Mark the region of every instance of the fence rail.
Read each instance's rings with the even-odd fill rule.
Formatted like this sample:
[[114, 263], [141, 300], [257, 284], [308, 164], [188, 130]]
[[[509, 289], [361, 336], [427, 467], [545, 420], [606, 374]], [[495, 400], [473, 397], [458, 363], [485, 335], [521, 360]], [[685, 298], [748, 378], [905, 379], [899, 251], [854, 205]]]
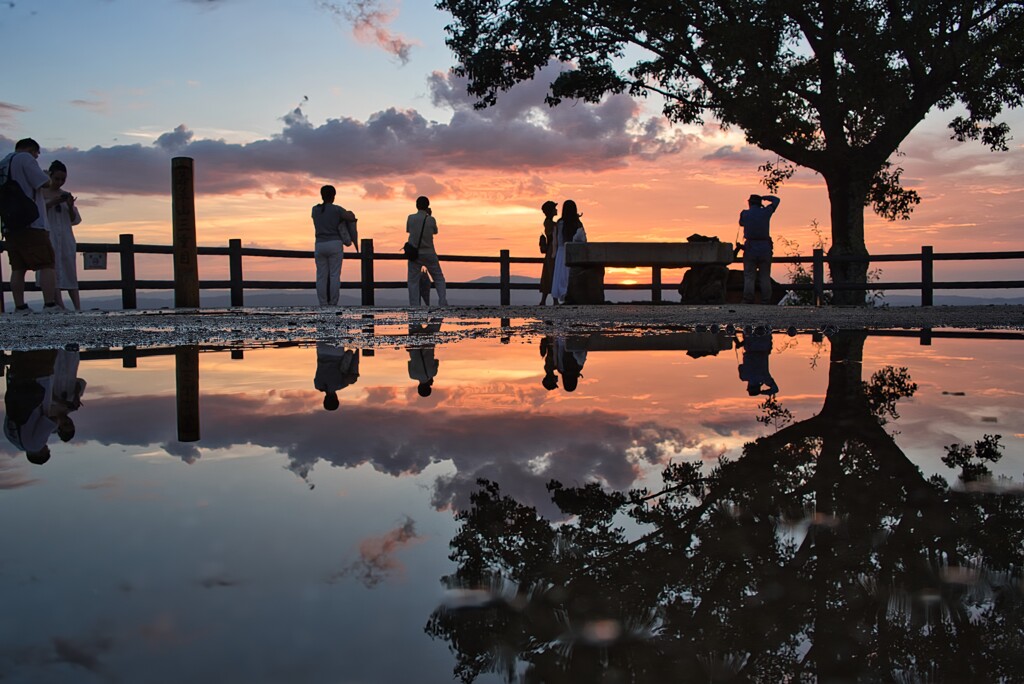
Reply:
[[[825, 264], [866, 261], [863, 257], [845, 256], [826, 256], [820, 248], [809, 256], [774, 257], [773, 264], [811, 264], [811, 283], [781, 284], [786, 291], [810, 291], [815, 305], [823, 304], [826, 291], [852, 290], [871, 291], [900, 290], [921, 290], [921, 306], [932, 306], [935, 290], [988, 289], [1024, 289], [1024, 280], [980, 281], [934, 281], [934, 261], [979, 261], [1024, 259], [1024, 251], [935, 253], [931, 246], [923, 246], [920, 253], [869, 255], [868, 263], [920, 262], [922, 280], [905, 282], [872, 282], [865, 284], [835, 284], [825, 281]], [[240, 239], [230, 239], [227, 247], [197, 246], [197, 256], [228, 256], [229, 276], [227, 280], [199, 280], [200, 290], [229, 290], [231, 307], [244, 306], [245, 290], [316, 289], [313, 280], [245, 280], [243, 258], [313, 259], [314, 251], [243, 247]], [[136, 268], [136, 254], [174, 254], [174, 246], [136, 244], [132, 234], [121, 234], [117, 243], [78, 242], [78, 252], [117, 254], [120, 262], [120, 280], [80, 280], [79, 287], [81, 291], [120, 291], [123, 309], [136, 309], [138, 290], [175, 290], [175, 280], [138, 279]], [[447, 282], [447, 288], [455, 290], [498, 290], [500, 305], [510, 305], [512, 290], [537, 290], [537, 283], [515, 283], [511, 281], [511, 265], [516, 264], [542, 265], [544, 257], [513, 257], [508, 250], [501, 250], [498, 256], [464, 255], [439, 255], [440, 261], [448, 263], [489, 263], [498, 265], [498, 282]], [[405, 261], [401, 253], [375, 253], [373, 239], [363, 239], [359, 253], [346, 253], [345, 261], [358, 260], [360, 264], [360, 281], [341, 281], [341, 289], [360, 290], [362, 306], [374, 306], [376, 289], [406, 289], [407, 281], [376, 281], [374, 265], [380, 261]], [[661, 268], [654, 267], [650, 283], [606, 284], [605, 290], [628, 291], [650, 291], [652, 302], [662, 302], [662, 291], [677, 289], [677, 284], [663, 282]], [[10, 286], [0, 269], [1, 292], [10, 292]], [[0, 311], [4, 310], [4, 299], [0, 296]], [[26, 289], [38, 289], [31, 282]]]

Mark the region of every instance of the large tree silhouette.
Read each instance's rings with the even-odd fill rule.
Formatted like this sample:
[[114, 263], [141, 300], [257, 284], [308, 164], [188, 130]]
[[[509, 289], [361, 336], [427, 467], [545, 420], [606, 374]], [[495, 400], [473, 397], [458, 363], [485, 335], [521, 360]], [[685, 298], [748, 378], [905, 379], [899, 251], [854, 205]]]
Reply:
[[[665, 115], [675, 122], [698, 123], [709, 113], [724, 124], [741, 128], [750, 143], [823, 175], [831, 204], [831, 256], [856, 258], [831, 265], [835, 283], [865, 283], [868, 266], [863, 213], [869, 203], [886, 218], [906, 217], [919, 197], [900, 188], [900, 170], [890, 164], [901, 143], [932, 108], [957, 109], [950, 126], [956, 140], [977, 139], [994, 149], [1006, 149], [1009, 128], [996, 120], [1005, 106], [1020, 107], [1024, 93], [1024, 7], [1021, 2], [940, 0], [850, 0], [807, 2], [766, 0], [439, 0], [436, 6], [453, 14], [447, 42], [459, 61], [454, 71], [469, 78], [469, 90], [484, 106], [495, 102], [497, 93], [531, 77], [552, 58], [575, 64], [552, 84], [548, 102], [553, 105], [568, 97], [596, 101], [609, 92], [662, 95]], [[864, 302], [863, 291], [838, 291], [836, 303]], [[777, 181], [779, 167], [769, 166]]]
[[[864, 382], [861, 363], [864, 334], [841, 334], [833, 338], [828, 391], [820, 413], [745, 445], [741, 456], [704, 472], [698, 464], [676, 463], [665, 469], [661, 491], [608, 492], [595, 485], [567, 488], [555, 482], [548, 486], [565, 519], [553, 523], [501, 493], [498, 484], [483, 481], [451, 544], [458, 570], [443, 581], [461, 599], [434, 612], [425, 631], [448, 641], [457, 659], [456, 674], [466, 683], [485, 672], [502, 672], [510, 682], [695, 682], [1014, 681], [1024, 669], [1024, 613], [1020, 581], [1024, 547], [1024, 508], [1021, 498], [981, 487], [950, 487], [942, 477], [927, 478], [905, 457], [886, 427], [900, 400], [917, 390], [904, 369], [886, 368]], [[946, 460], [977, 482], [986, 474], [985, 460], [998, 459], [999, 439], [993, 435], [973, 446], [950, 447]]]

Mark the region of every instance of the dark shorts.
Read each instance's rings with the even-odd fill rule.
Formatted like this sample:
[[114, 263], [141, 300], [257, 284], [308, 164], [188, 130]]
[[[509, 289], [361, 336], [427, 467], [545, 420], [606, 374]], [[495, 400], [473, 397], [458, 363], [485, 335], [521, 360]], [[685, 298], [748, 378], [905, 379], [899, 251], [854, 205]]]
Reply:
[[55, 267], [55, 256], [48, 232], [44, 229], [27, 229], [19, 231], [13, 231], [6, 237], [6, 247], [8, 251], [10, 264], [13, 271], [38, 270]]

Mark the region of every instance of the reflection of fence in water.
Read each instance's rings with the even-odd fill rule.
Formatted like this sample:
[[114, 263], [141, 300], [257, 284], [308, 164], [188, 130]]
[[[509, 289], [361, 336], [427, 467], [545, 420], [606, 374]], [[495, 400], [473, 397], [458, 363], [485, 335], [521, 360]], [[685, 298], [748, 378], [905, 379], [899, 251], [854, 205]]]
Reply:
[[[121, 359], [123, 369], [136, 369], [140, 358], [175, 355], [177, 425], [178, 442], [194, 442], [200, 440], [200, 410], [199, 353], [229, 353], [232, 360], [243, 360], [245, 349], [259, 349], [311, 347], [314, 342], [289, 340], [270, 343], [213, 344], [142, 348], [128, 346], [116, 349], [92, 349], [79, 352], [82, 361]], [[699, 331], [676, 332], [639, 336], [592, 333], [585, 335], [569, 335], [566, 340], [567, 348], [593, 352], [666, 351], [685, 351], [692, 354], [713, 355], [731, 348], [733, 337], [725, 332]], [[922, 345], [930, 345], [933, 338], [951, 339], [1006, 340], [1024, 341], [1024, 333], [1011, 331], [969, 331], [920, 329], [916, 330], [866, 330], [867, 337], [919, 337]], [[804, 331], [796, 334], [808, 334], [820, 342], [822, 335], [820, 331], [809, 332]], [[365, 357], [374, 356], [373, 348], [362, 348], [361, 355]], [[364, 327], [364, 332], [372, 336], [374, 332], [371, 325]], [[8, 353], [4, 353], [2, 357], [6, 366]], [[502, 337], [501, 342], [507, 344], [508, 338]], [[508, 326], [507, 319], [502, 319], [504, 326]]]

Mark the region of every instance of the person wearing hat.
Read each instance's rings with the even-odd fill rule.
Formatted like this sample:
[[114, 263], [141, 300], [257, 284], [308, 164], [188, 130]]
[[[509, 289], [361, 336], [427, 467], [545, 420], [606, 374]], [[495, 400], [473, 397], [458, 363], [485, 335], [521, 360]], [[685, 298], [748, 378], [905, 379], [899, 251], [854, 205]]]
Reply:
[[[760, 292], [760, 303], [765, 304], [770, 303], [772, 291], [770, 274], [773, 254], [773, 244], [770, 234], [770, 220], [781, 200], [773, 195], [762, 196], [753, 194], [748, 198], [748, 209], [741, 211], [738, 224], [743, 227], [743, 236], [744, 240], [743, 251], [744, 280], [743, 303], [754, 304], [755, 281]], [[767, 200], [768, 206], [762, 205]]]

